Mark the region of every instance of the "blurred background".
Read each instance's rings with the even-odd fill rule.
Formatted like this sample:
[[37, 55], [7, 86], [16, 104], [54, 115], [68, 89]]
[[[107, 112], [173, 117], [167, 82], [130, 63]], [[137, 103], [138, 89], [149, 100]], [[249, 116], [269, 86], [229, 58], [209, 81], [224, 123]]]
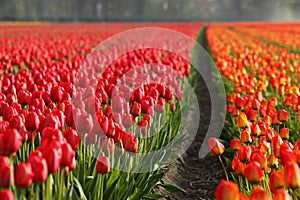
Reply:
[[90, 22], [129, 21], [136, 22], [143, 21], [147, 22], [162, 21], [254, 21], [296, 21], [300, 19], [300, 0], [0, 0], [0, 21], [43, 21], [66, 22], [77, 22], [86, 21]]

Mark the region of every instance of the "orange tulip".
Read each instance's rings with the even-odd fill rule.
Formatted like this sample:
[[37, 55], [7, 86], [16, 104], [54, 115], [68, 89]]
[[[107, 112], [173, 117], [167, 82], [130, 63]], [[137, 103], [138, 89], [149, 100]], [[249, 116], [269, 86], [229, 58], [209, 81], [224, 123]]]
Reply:
[[231, 139], [230, 146], [231, 149], [236, 151], [240, 149], [241, 145], [241, 141], [237, 139], [233, 139], [232, 141]]
[[233, 182], [229, 181], [222, 180], [220, 184], [218, 186], [216, 190], [215, 195], [217, 200], [239, 200], [240, 198], [239, 189], [237, 184]]
[[250, 160], [252, 150], [250, 146], [242, 146], [238, 152], [237, 156], [239, 159], [240, 160], [243, 162], [249, 162]]
[[255, 150], [254, 153], [253, 151], [250, 159], [251, 162], [255, 162], [259, 163], [260, 166], [263, 170], [267, 165], [267, 160], [265, 155], [259, 150]]
[[212, 137], [210, 138], [209, 138], [208, 142], [210, 149], [211, 154], [212, 156], [216, 156], [220, 155], [224, 152], [225, 148], [224, 145], [217, 139]]
[[241, 162], [238, 158], [234, 158], [232, 161], [232, 168], [236, 174], [241, 175], [245, 174], [244, 173], [245, 166], [244, 163]]
[[289, 129], [287, 128], [281, 128], [280, 131], [280, 137], [283, 139], [288, 139], [289, 137]]
[[268, 192], [264, 190], [261, 186], [256, 186], [253, 190], [250, 196], [250, 200], [271, 200], [271, 198]]
[[295, 189], [300, 187], [300, 171], [299, 166], [295, 163], [287, 163], [284, 167], [284, 179], [286, 187], [290, 188]]
[[251, 135], [249, 129], [245, 129], [241, 132], [240, 137], [241, 142], [246, 143], [251, 143], [252, 141]]
[[277, 167], [278, 165], [278, 160], [274, 154], [270, 154], [268, 157], [267, 161], [268, 165], [268, 167], [272, 168], [273, 167]]
[[248, 122], [246, 114], [242, 112], [243, 113], [240, 113], [237, 119], [237, 126], [240, 128], [244, 128], [248, 127]]
[[284, 186], [284, 179], [283, 172], [275, 171], [270, 175], [270, 179], [269, 186], [270, 184], [270, 189], [273, 193], [279, 188], [283, 188]]
[[251, 183], [257, 183], [261, 182], [264, 178], [264, 173], [259, 164], [260, 163], [254, 162], [250, 162], [250, 163], [246, 165], [246, 167], [244, 171], [244, 174], [247, 180]]
[[288, 121], [288, 116], [289, 116], [287, 111], [283, 109], [282, 109], [278, 111], [277, 116], [277, 117], [280, 122], [284, 122]]
[[285, 189], [281, 188], [282, 189], [277, 189], [274, 193], [273, 200], [292, 200], [291, 196], [289, 194]]

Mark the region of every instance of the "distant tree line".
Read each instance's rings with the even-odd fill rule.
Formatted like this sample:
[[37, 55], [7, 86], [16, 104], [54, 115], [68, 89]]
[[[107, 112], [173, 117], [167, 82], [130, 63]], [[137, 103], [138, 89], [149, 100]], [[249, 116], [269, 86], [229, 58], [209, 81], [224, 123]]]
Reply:
[[284, 1], [276, 0], [185, 0], [0, 0], [0, 20], [5, 21], [58, 21], [62, 22], [93, 21], [262, 21], [282, 21], [299, 20], [300, 1], [296, 0], [286, 0]]

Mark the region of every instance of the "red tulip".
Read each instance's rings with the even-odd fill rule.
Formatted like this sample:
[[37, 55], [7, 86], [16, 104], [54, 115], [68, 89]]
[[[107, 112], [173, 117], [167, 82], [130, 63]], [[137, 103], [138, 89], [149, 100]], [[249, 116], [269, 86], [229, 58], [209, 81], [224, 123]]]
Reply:
[[26, 117], [25, 122], [26, 128], [29, 130], [34, 131], [38, 129], [40, 121], [38, 116], [36, 112], [29, 112]]
[[237, 184], [233, 182], [229, 181], [221, 180], [221, 182], [218, 186], [216, 190], [215, 195], [217, 200], [239, 200], [240, 198], [239, 189]]
[[130, 108], [130, 114], [134, 116], [135, 117], [139, 116], [141, 113], [141, 104], [134, 102], [133, 102], [132, 106]]
[[75, 130], [71, 129], [66, 129], [63, 134], [64, 137], [71, 146], [74, 149], [72, 150], [77, 150], [78, 146], [79, 146], [80, 138]]
[[218, 139], [211, 137], [210, 139], [209, 137], [208, 144], [210, 148], [210, 152], [212, 156], [218, 156], [222, 154], [223, 154], [223, 153], [225, 149], [224, 145], [220, 142], [219, 141]]
[[8, 157], [4, 157], [0, 156], [0, 187], [10, 187], [12, 182], [12, 174], [13, 166], [10, 162]]
[[267, 164], [267, 160], [265, 155], [259, 150], [256, 150], [252, 152], [250, 160], [252, 162], [257, 162], [260, 166], [262, 169], [266, 168]]
[[110, 162], [108, 157], [104, 156], [99, 156], [97, 162], [96, 169], [97, 173], [102, 174], [106, 174], [110, 172]]
[[0, 199], [3, 200], [15, 200], [15, 196], [14, 195], [10, 190], [4, 189], [0, 191]]
[[243, 162], [249, 162], [250, 160], [252, 150], [250, 146], [242, 146], [238, 152], [237, 156], [239, 159], [240, 160]]
[[47, 162], [48, 174], [54, 173], [59, 169], [60, 165], [61, 156], [59, 152], [59, 150], [52, 148], [45, 148], [42, 153], [43, 153], [43, 156]]
[[2, 138], [4, 142], [3, 145], [3, 150], [5, 155], [16, 153], [20, 148], [22, 144], [22, 138], [18, 131], [15, 129], [7, 129], [7, 130], [3, 132], [3, 138]]
[[234, 158], [232, 161], [232, 168], [236, 174], [241, 175], [245, 174], [244, 173], [244, 169], [245, 167], [244, 163], [241, 162], [238, 158]]
[[33, 171], [32, 173], [32, 168], [30, 164], [31, 163], [19, 163], [17, 167], [16, 168], [14, 177], [15, 179], [15, 184], [17, 187], [24, 188], [28, 187], [32, 184], [34, 176]]
[[121, 140], [124, 148], [126, 151], [131, 152], [137, 153], [138, 151], [138, 138], [137, 138], [131, 133], [124, 132], [121, 136]]
[[62, 150], [61, 165], [64, 166], [71, 166], [72, 162], [75, 157], [75, 153], [72, 147], [69, 143], [65, 143], [61, 145]]
[[231, 140], [230, 144], [230, 148], [233, 150], [238, 151], [240, 149], [241, 145], [241, 141], [237, 139], [232, 139], [234, 140]]
[[31, 163], [30, 164], [32, 167], [32, 171], [34, 175], [33, 180], [34, 183], [39, 183], [43, 182], [47, 179], [48, 173], [48, 169], [46, 160], [43, 158], [41, 154], [40, 155], [30, 154], [29, 159], [28, 157], [27, 163]]
[[280, 131], [280, 137], [283, 139], [288, 139], [289, 137], [289, 129], [287, 128], [281, 128]]

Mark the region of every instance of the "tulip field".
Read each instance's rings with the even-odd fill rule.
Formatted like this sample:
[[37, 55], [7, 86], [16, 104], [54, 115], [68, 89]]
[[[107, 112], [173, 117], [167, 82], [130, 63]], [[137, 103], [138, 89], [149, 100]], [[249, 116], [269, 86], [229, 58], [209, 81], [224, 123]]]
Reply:
[[[98, 60], [87, 61], [87, 69], [82, 71], [82, 64], [97, 45], [116, 34], [135, 28], [150, 27], [159, 27], [174, 30], [201, 42], [214, 61], [222, 77], [227, 96], [226, 116], [222, 133], [220, 138], [210, 137], [207, 144], [210, 148], [211, 156], [218, 158], [224, 171], [224, 178], [215, 189], [216, 200], [271, 199], [300, 199], [300, 23], [233, 23], [215, 24], [193, 23], [98, 23], [59, 24], [45, 23], [0, 23], [0, 200], [27, 199], [98, 199], [102, 200], [115, 199], [163, 199], [166, 191], [171, 197], [175, 193], [183, 193], [187, 190], [164, 180], [167, 160], [177, 152], [166, 152], [150, 160], [160, 162], [148, 164], [141, 156], [132, 157], [128, 155], [153, 152], [162, 149], [172, 142], [179, 144], [186, 137], [181, 128], [183, 110], [188, 110], [192, 100], [192, 90], [201, 93], [196, 82], [199, 75], [189, 61], [177, 54], [159, 49], [146, 48], [127, 52], [105, 66], [97, 65]], [[181, 42], [177, 42], [175, 48], [194, 56], [193, 47]], [[109, 60], [114, 52], [107, 47], [107, 52], [99, 52], [106, 55], [100, 59]], [[149, 64], [157, 64], [173, 70], [167, 70], [162, 67], [147, 69], [143, 66]], [[193, 89], [187, 87], [177, 76], [188, 80]], [[144, 35], [143, 42], [158, 40]], [[160, 35], [165, 40], [170, 39], [165, 35]]]

